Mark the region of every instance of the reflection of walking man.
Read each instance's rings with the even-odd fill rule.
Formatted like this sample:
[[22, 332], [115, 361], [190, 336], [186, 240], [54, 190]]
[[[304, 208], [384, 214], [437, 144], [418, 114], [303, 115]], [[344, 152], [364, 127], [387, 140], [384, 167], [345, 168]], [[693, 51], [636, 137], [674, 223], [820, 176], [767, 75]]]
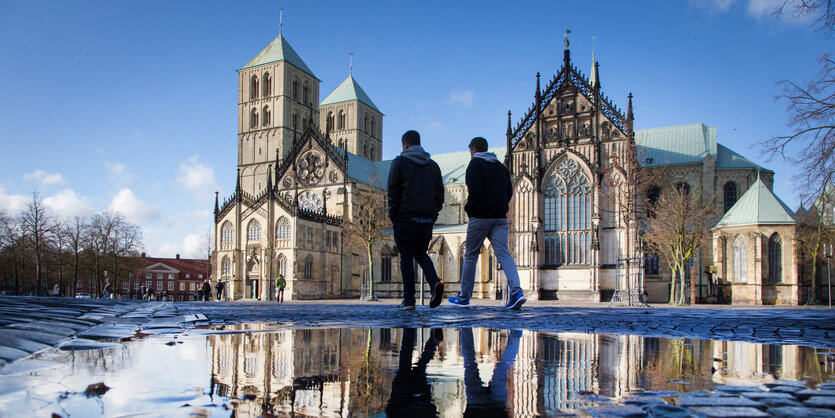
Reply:
[[439, 166], [421, 146], [418, 132], [411, 130], [403, 134], [401, 141], [403, 152], [392, 161], [388, 178], [387, 193], [389, 210], [388, 215], [393, 224], [394, 238], [400, 257], [400, 269], [403, 282], [403, 300], [398, 309], [415, 310], [415, 281], [414, 260], [419, 264], [431, 289], [432, 295], [430, 302], [430, 308], [438, 307], [443, 296], [444, 284], [439, 279], [433, 264], [427, 253], [428, 246], [432, 236], [433, 225], [443, 205], [444, 199], [444, 190]]
[[404, 328], [400, 349], [399, 366], [392, 384], [391, 396], [385, 411], [388, 416], [433, 417], [437, 416], [437, 408], [432, 402], [431, 384], [427, 381], [426, 366], [434, 356], [439, 342], [443, 341], [443, 333], [441, 329], [433, 329], [425, 344], [418, 363], [413, 367], [412, 362], [412, 355], [416, 341], [416, 328]]
[[459, 344], [465, 367], [465, 387], [467, 403], [464, 416], [483, 417], [508, 417], [507, 404], [507, 379], [509, 371], [515, 361], [519, 348], [520, 338], [522, 334], [521, 330], [511, 330], [506, 348], [499, 362], [495, 365], [491, 379], [485, 388], [475, 358], [472, 328], [462, 328], [460, 332]]
[[279, 274], [275, 282], [276, 290], [276, 299], [277, 303], [283, 303], [284, 290], [286, 286], [286, 281], [283, 275]]
[[508, 250], [508, 229], [507, 214], [512, 194], [512, 187], [508, 171], [494, 153], [488, 152], [488, 144], [485, 138], [477, 137], [470, 142], [469, 149], [472, 158], [466, 170], [466, 183], [468, 190], [468, 198], [465, 209], [469, 217], [467, 227], [466, 246], [461, 277], [461, 290], [457, 296], [449, 298], [449, 303], [460, 306], [469, 306], [474, 284], [476, 264], [485, 238], [489, 239], [497, 259], [504, 270], [508, 286], [508, 301], [506, 309], [519, 309], [526, 301], [521, 288], [516, 265]]

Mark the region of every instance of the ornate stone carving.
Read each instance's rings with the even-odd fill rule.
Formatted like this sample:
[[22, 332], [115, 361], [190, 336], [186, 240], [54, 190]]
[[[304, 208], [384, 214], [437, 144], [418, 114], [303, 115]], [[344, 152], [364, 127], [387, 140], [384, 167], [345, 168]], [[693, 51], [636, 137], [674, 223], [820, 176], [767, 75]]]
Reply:
[[338, 181], [339, 177], [337, 172], [335, 171], [337, 170], [331, 170], [329, 174], [329, 180], [334, 183]]
[[297, 177], [300, 182], [307, 185], [315, 185], [322, 179], [325, 173], [325, 157], [317, 151], [313, 150], [306, 151], [298, 161], [298, 168]]

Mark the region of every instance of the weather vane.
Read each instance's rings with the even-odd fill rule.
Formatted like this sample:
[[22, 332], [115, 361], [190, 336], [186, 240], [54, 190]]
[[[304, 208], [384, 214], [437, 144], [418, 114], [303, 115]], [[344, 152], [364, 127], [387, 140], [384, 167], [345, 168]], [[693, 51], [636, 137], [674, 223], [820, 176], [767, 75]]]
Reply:
[[281, 8], [280, 11], [280, 22], [279, 24], [280, 28], [280, 32], [279, 30], [280, 35], [282, 34], [283, 24], [283, 8]]
[[567, 28], [565, 32], [564, 39], [564, 44], [566, 49], [568, 49], [570, 44], [568, 38], [568, 34], [572, 33], [571, 32], [571, 30]]

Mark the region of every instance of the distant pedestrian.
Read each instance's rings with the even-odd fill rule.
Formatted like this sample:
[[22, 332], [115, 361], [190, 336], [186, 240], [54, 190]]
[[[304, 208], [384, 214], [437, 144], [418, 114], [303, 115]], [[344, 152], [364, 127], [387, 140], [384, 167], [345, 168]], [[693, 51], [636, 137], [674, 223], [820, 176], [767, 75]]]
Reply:
[[477, 261], [485, 238], [489, 239], [496, 257], [505, 273], [508, 287], [508, 296], [507, 309], [519, 309], [527, 301], [521, 288], [516, 265], [508, 250], [508, 229], [507, 214], [512, 194], [512, 186], [509, 174], [504, 165], [499, 161], [494, 153], [488, 152], [488, 144], [485, 138], [475, 137], [469, 144], [471, 159], [466, 171], [466, 183], [468, 191], [468, 198], [464, 209], [469, 217], [467, 226], [466, 245], [461, 276], [461, 289], [457, 296], [448, 298], [451, 305], [468, 306], [472, 295]]
[[162, 300], [164, 301], [168, 301], [168, 291], [166, 290], [162, 292]]
[[197, 291], [197, 296], [196, 300], [199, 301], [203, 299], [203, 291], [201, 286]]
[[202, 286], [202, 291], [204, 299], [204, 302], [208, 302], [210, 300], [211, 292], [211, 286], [208, 281], [208, 279], [205, 279]]
[[284, 292], [286, 285], [286, 281], [283, 275], [279, 274], [275, 281], [276, 291], [276, 299], [277, 303], [283, 303]]
[[111, 298], [112, 290], [112, 288], [110, 282], [108, 282], [110, 281], [106, 282], [103, 293], [103, 297], [108, 299]]
[[147, 291], [146, 287], [144, 285], [140, 287], [140, 296], [142, 300], [145, 300], [147, 295], [146, 296]]
[[221, 301], [224, 287], [224, 283], [222, 281], [218, 280], [218, 281], [215, 287], [216, 287], [216, 297], [218, 301]]
[[387, 185], [388, 215], [393, 225], [395, 243], [400, 254], [400, 269], [403, 282], [403, 300], [397, 308], [404, 310], [415, 310], [415, 281], [414, 260], [419, 264], [431, 289], [432, 295], [429, 306], [433, 308], [439, 305], [443, 296], [444, 284], [439, 279], [433, 264], [427, 253], [429, 243], [432, 236], [433, 225], [444, 203], [444, 189], [439, 166], [421, 146], [419, 133], [413, 130], [403, 133], [401, 140], [403, 152], [391, 162]]
[[52, 290], [52, 296], [54, 296], [56, 297], [60, 295], [60, 288], [58, 284], [55, 284]]

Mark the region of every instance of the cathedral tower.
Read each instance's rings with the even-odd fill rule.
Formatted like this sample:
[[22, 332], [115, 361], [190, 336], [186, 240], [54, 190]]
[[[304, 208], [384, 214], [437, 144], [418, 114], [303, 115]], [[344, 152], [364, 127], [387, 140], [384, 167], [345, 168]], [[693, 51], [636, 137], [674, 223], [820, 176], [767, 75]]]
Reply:
[[353, 77], [349, 75], [347, 79], [342, 83], [320, 104], [321, 114], [320, 124], [324, 126], [332, 141], [338, 147], [372, 161], [380, 161], [382, 154], [382, 121], [383, 115]]
[[238, 165], [242, 192], [257, 196], [265, 190], [267, 183], [267, 164], [275, 165], [285, 158], [291, 148], [294, 137], [300, 137], [309, 123], [318, 126], [319, 117], [318, 102], [320, 81], [281, 34], [239, 70], [238, 115]]

